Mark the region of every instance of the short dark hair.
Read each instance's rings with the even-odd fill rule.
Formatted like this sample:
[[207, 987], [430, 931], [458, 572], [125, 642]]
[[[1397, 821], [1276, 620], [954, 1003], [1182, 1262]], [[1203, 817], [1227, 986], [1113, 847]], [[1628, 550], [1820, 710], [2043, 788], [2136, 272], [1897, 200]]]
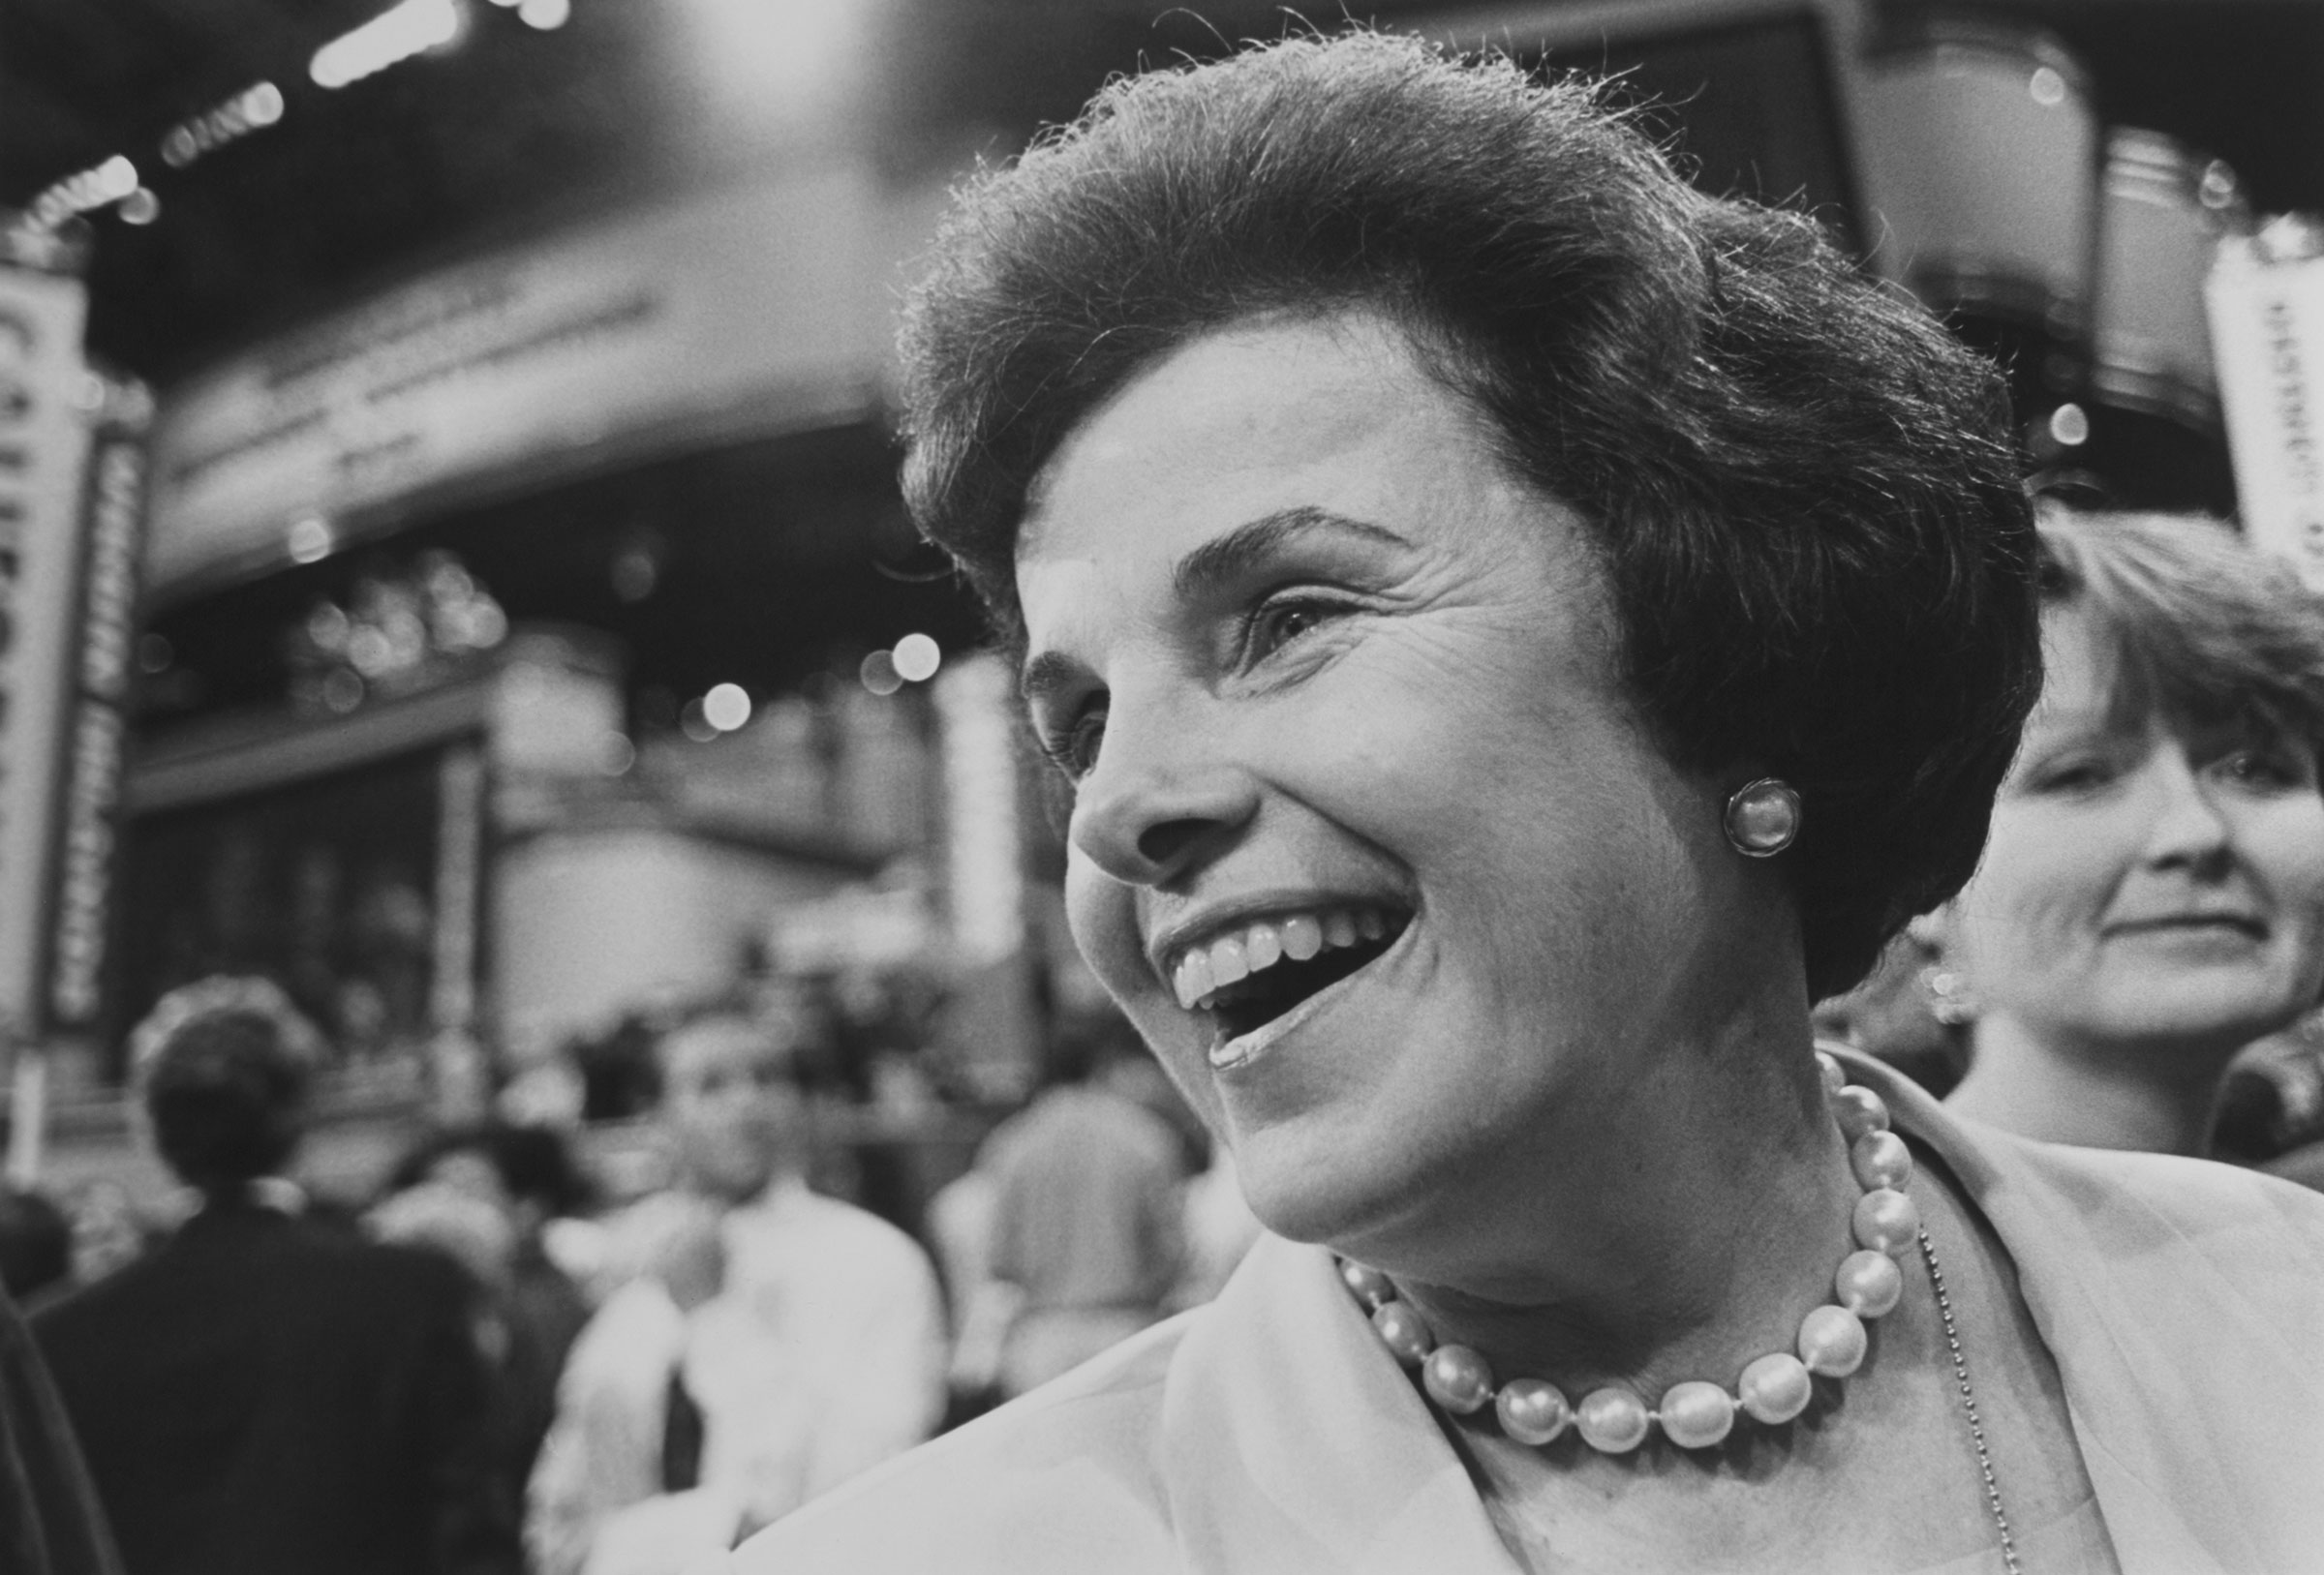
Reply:
[[1696, 193], [1591, 84], [1537, 81], [1506, 59], [1452, 61], [1421, 42], [1360, 31], [1260, 46], [1224, 61], [1116, 81], [1074, 123], [963, 190], [908, 308], [902, 337], [906, 495], [923, 531], [952, 554], [1016, 651], [1025, 638], [1013, 582], [1015, 537], [1032, 480], [1067, 433], [1141, 368], [1203, 332], [1256, 316], [1377, 310], [1400, 325], [1429, 371], [1483, 411], [1512, 470], [1582, 514], [1607, 574], [1619, 618], [1621, 675], [1667, 754], [1685, 769], [1780, 773], [1803, 793], [1808, 818], [1785, 863], [1801, 914], [1809, 986], [1820, 996], [1856, 983], [1905, 919], [1950, 896], [1975, 866], [1998, 786], [2040, 681], [2032, 531], [2000, 376], [1915, 305], [1857, 272], [1807, 217]]
[[165, 1162], [185, 1183], [214, 1196], [278, 1170], [293, 1153], [304, 1127], [313, 1062], [290, 1043], [281, 1022], [263, 1011], [229, 1008], [200, 1013], [180, 1023], [153, 1050], [143, 1069], [142, 1091], [157, 1146]]
[[425, 1184], [439, 1162], [455, 1155], [474, 1155], [489, 1163], [511, 1200], [536, 1202], [551, 1218], [577, 1213], [592, 1201], [591, 1181], [575, 1157], [570, 1141], [560, 1132], [536, 1125], [490, 1119], [443, 1129], [425, 1135], [407, 1151], [392, 1169], [382, 1193], [389, 1196]]
[[2113, 646], [2113, 705], [2132, 717], [2158, 712], [2181, 724], [2253, 717], [2314, 747], [2324, 747], [2324, 598], [2305, 586], [2290, 563], [2260, 552], [2219, 521], [2197, 515], [2072, 511], [2046, 504], [2040, 513], [2041, 596], [2044, 606], [2088, 606], [2096, 616], [2098, 637]]

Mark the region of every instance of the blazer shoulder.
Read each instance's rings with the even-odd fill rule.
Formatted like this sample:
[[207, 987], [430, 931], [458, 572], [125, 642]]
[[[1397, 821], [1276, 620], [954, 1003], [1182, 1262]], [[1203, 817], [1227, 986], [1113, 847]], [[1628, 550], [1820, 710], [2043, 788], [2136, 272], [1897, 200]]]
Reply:
[[1165, 1487], [1152, 1460], [1168, 1376], [1186, 1325], [1184, 1314], [1123, 1344], [1086, 1365], [836, 1490], [758, 1534], [732, 1556], [727, 1575], [775, 1575], [779, 1571], [844, 1571], [851, 1575], [903, 1575], [932, 1569], [1014, 1575], [1102, 1569], [1132, 1575], [1174, 1567], [1174, 1540]]

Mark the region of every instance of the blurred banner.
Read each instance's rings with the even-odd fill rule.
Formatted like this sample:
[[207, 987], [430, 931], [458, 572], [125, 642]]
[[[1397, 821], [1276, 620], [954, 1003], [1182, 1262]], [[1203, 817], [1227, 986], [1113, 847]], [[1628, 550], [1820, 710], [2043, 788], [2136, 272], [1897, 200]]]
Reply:
[[2222, 248], [2206, 292], [2221, 394], [2230, 436], [2241, 518], [2253, 543], [2291, 558], [2309, 585], [2324, 591], [2324, 229], [2310, 222], [2278, 219], [2256, 238], [2229, 240]]
[[314, 554], [451, 490], [488, 481], [535, 480], [719, 438], [858, 418], [876, 409], [887, 358], [895, 258], [941, 194], [890, 188], [866, 166], [841, 165], [624, 209], [531, 242], [445, 267], [229, 359], [165, 393], [156, 439], [149, 584], [164, 595]]
[[0, 1055], [46, 1027], [42, 983], [55, 818], [73, 678], [70, 671], [77, 615], [75, 592], [80, 572], [81, 488], [89, 449], [93, 380], [82, 360], [81, 336], [86, 305], [76, 250], [51, 234], [27, 230], [0, 211]]
[[81, 539], [65, 720], [59, 736], [64, 748], [49, 902], [46, 1025], [53, 1033], [86, 1033], [96, 1028], [111, 924], [117, 832], [134, 656], [139, 564], [145, 522], [146, 442], [154, 409], [148, 389], [134, 379], [100, 378], [81, 506]]

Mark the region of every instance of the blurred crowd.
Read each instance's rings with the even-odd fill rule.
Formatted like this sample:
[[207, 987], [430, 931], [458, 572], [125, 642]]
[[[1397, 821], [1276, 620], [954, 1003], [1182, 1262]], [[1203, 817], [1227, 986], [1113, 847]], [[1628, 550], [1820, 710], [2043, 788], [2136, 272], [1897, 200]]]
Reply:
[[[0, 1273], [26, 1318], [85, 1471], [78, 1494], [115, 1548], [85, 1567], [137, 1571], [535, 1571], [542, 1575], [672, 1575], [835, 1484], [1214, 1293], [1257, 1232], [1226, 1166], [1124, 1023], [1093, 1016], [1056, 1035], [1040, 1088], [1011, 1109], [957, 1112], [980, 1138], [943, 1148], [833, 1139], [830, 1113], [936, 1097], [905, 1075], [912, 1013], [897, 1006], [871, 1055], [835, 1053], [830, 1018], [768, 995], [634, 1014], [566, 1062], [596, 1123], [523, 1118], [527, 1090], [492, 1118], [421, 1133], [368, 1197], [329, 1196], [295, 1180], [328, 1047], [282, 991], [261, 979], [219, 979], [172, 993], [133, 1038], [131, 1075], [147, 1138], [184, 1191], [164, 1204], [107, 1181], [0, 1195]], [[851, 1062], [886, 1069], [855, 1090], [838, 1070]]]
[[[1231, 1166], [1118, 1015], [1061, 1013], [1030, 1093], [995, 1104], [928, 1052], [942, 993], [928, 978], [792, 980], [757, 975], [717, 1000], [644, 1006], [510, 1082], [487, 1118], [421, 1131], [366, 1196], [312, 1192], [296, 1178], [333, 1047], [270, 981], [218, 977], [169, 992], [130, 1038], [128, 1074], [144, 1138], [183, 1188], [173, 1201], [137, 1196], [113, 1179], [0, 1193], [0, 1275], [30, 1334], [0, 1305], [0, 1437], [17, 1462], [0, 1492], [0, 1567], [56, 1571], [676, 1575], [836, 1485], [1220, 1293], [1258, 1233]], [[2318, 800], [2324, 653], [2311, 595], [2204, 521], [2051, 514], [2043, 522], [2048, 688], [1996, 808], [1984, 864], [1962, 895], [1908, 925], [1865, 986], [1818, 1008], [1818, 1033], [1885, 1059], [1977, 1121], [2055, 1142], [2206, 1156], [2324, 1184], [2324, 806]], [[2105, 936], [2159, 921], [2201, 931], [2185, 967], [2109, 965]]]

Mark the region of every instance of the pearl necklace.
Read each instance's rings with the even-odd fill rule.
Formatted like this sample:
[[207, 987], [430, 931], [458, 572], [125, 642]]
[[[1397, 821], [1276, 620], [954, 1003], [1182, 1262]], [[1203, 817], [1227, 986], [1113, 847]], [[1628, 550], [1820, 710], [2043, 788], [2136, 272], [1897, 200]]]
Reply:
[[1407, 1367], [1419, 1368], [1428, 1397], [1449, 1410], [1470, 1415], [1490, 1403], [1505, 1434], [1528, 1445], [1546, 1445], [1572, 1426], [1591, 1448], [1611, 1455], [1638, 1449], [1657, 1424], [1673, 1443], [1689, 1449], [1711, 1448], [1729, 1436], [1737, 1409], [1769, 1426], [1789, 1422], [1801, 1414], [1813, 1397], [1812, 1374], [1844, 1378], [1858, 1370], [1869, 1344], [1864, 1323], [1894, 1310], [1903, 1290], [1896, 1258], [1916, 1248], [1929, 1274], [2006, 1575], [2019, 1575], [2020, 1566], [1936, 1248], [1904, 1188], [1913, 1171], [1910, 1150], [1890, 1129], [1886, 1104], [1872, 1090], [1849, 1084], [1839, 1061], [1819, 1049], [1817, 1058], [1830, 1110], [1850, 1146], [1850, 1167], [1864, 1191], [1850, 1224], [1858, 1248], [1844, 1258], [1834, 1276], [1835, 1301], [1813, 1309], [1801, 1322], [1793, 1352], [1771, 1352], [1745, 1365], [1733, 1394], [1712, 1381], [1687, 1380], [1671, 1386], [1651, 1410], [1634, 1391], [1614, 1386], [1600, 1387], [1572, 1408], [1561, 1390], [1542, 1379], [1514, 1378], [1496, 1386], [1483, 1354], [1465, 1346], [1436, 1346], [1420, 1314], [1399, 1299], [1386, 1274], [1351, 1260], [1339, 1260], [1342, 1280], [1366, 1309], [1383, 1343]]
[[1514, 1378], [1497, 1385], [1483, 1354], [1463, 1345], [1437, 1345], [1420, 1313], [1400, 1299], [1385, 1273], [1348, 1259], [1339, 1264], [1343, 1281], [1367, 1311], [1381, 1341], [1407, 1368], [1419, 1368], [1427, 1396], [1450, 1411], [1467, 1416], [1490, 1404], [1505, 1434], [1528, 1445], [1546, 1445], [1574, 1426], [1585, 1443], [1605, 1454], [1636, 1450], [1658, 1425], [1669, 1441], [1688, 1450], [1713, 1447], [1729, 1436], [1738, 1409], [1766, 1426], [1797, 1418], [1813, 1399], [1812, 1374], [1843, 1378], [1856, 1372], [1867, 1351], [1866, 1321], [1888, 1314], [1901, 1298], [1903, 1282], [1896, 1258], [1924, 1240], [1916, 1205], [1903, 1190], [1913, 1169], [1910, 1150], [1891, 1130], [1885, 1103], [1872, 1090], [1847, 1083], [1840, 1063], [1820, 1050], [1818, 1056], [1830, 1109], [1849, 1143], [1851, 1167], [1864, 1192], [1851, 1217], [1856, 1249], [1844, 1257], [1834, 1276], [1834, 1300], [1810, 1311], [1800, 1324], [1793, 1350], [1764, 1354], [1743, 1367], [1734, 1392], [1705, 1379], [1677, 1382], [1652, 1409], [1631, 1388], [1599, 1387], [1574, 1406], [1555, 1385], [1538, 1378]]

